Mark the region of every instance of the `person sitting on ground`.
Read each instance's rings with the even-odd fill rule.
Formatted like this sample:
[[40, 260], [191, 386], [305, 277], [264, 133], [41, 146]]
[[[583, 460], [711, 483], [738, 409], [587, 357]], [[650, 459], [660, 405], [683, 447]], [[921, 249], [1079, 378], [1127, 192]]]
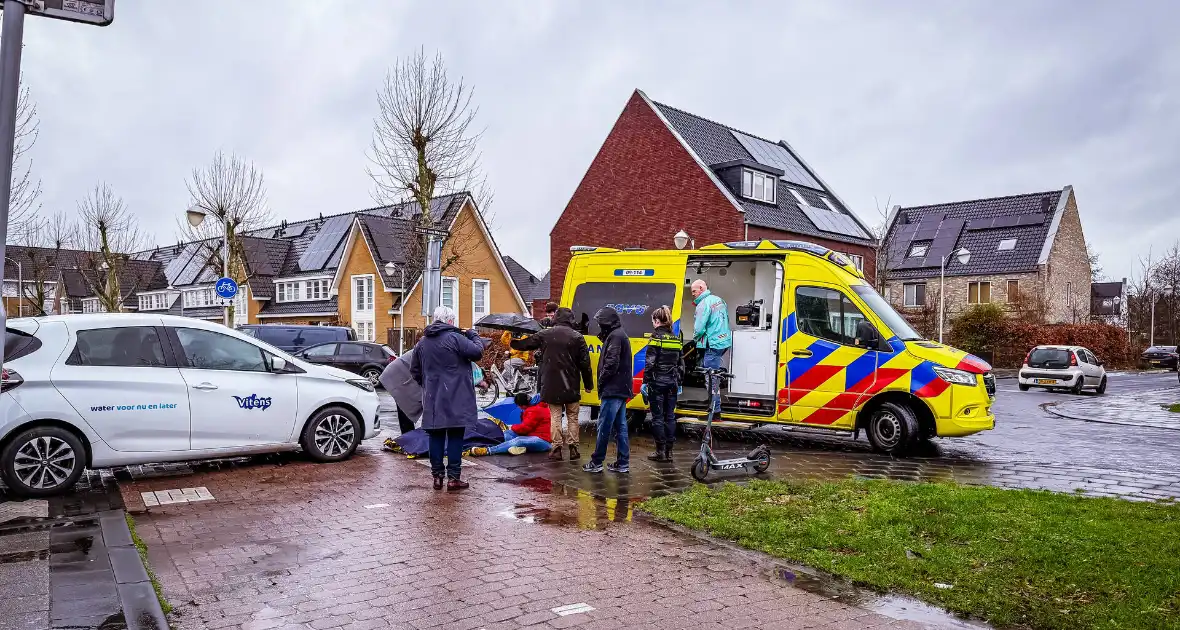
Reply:
[[476, 447], [471, 450], [471, 455], [475, 456], [509, 454], [518, 455], [528, 452], [547, 452], [551, 447], [551, 417], [549, 405], [540, 401], [539, 396], [535, 398], [524, 392], [515, 395], [514, 402], [521, 410], [521, 423], [507, 426], [504, 432], [504, 443], [490, 447]]
[[502, 372], [505, 384], [511, 389], [515, 389], [519, 370], [526, 366], [529, 353], [528, 351], [517, 350], [511, 347], [511, 343], [513, 339], [522, 339], [527, 336], [515, 336], [509, 331], [506, 330], [502, 333], [500, 341], [503, 346], [508, 349], [509, 357], [503, 361]]

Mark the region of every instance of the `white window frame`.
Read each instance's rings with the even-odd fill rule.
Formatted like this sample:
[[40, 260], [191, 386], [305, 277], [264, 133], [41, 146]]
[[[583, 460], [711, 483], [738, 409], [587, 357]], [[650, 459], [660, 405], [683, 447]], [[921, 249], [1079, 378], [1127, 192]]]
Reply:
[[[923, 282], [915, 282], [911, 283], [903, 283], [903, 306], [910, 308], [923, 306], [917, 299], [917, 287], [919, 286], [926, 287], [927, 283]], [[912, 294], [913, 300], [911, 301], [911, 295], [910, 287], [914, 287]]]
[[796, 189], [792, 188], [788, 188], [801, 207], [810, 207], [810, 204], [802, 196]]
[[331, 278], [317, 277], [311, 278], [275, 281], [275, 300], [279, 303], [318, 301], [330, 299], [329, 293], [331, 288]]
[[[370, 313], [374, 312], [375, 304], [375, 276], [372, 274], [357, 274], [350, 277], [352, 296], [352, 310], [356, 313]], [[358, 282], [366, 288], [361, 292], [360, 299], [358, 299]]]
[[929, 245], [912, 245], [907, 253], [907, 257], [912, 258], [923, 257], [927, 255], [929, 251]]
[[821, 195], [821, 199], [824, 204], [833, 212], [840, 213], [840, 211], [832, 202], [828, 197]]
[[1014, 238], [1000, 240], [997, 247], [997, 251], [1013, 251], [1017, 245], [1018, 239]]
[[[461, 302], [458, 277], [442, 277], [440, 285], [440, 305], [448, 306], [457, 314], [459, 313], [458, 306]], [[452, 304], [448, 305], [443, 303], [443, 287], [449, 282], [453, 287]]]
[[243, 284], [239, 289], [233, 300], [234, 310], [233, 324], [236, 326], [243, 325], [248, 323], [248, 302], [246, 294], [246, 286]]
[[138, 298], [139, 304], [139, 311], [150, 311], [165, 310], [169, 308], [167, 292], [157, 292], [153, 293], [139, 294]]
[[[484, 316], [490, 313], [490, 281], [486, 279], [472, 279], [472, 326]], [[483, 303], [481, 306], [476, 300], [478, 294], [477, 287], [483, 287]]]
[[82, 313], [86, 314], [95, 313], [103, 313], [107, 311], [97, 297], [91, 298], [83, 298], [82, 303]]
[[218, 306], [217, 298], [213, 286], [196, 289], [188, 289], [182, 292], [182, 304], [183, 308], [202, 308]]
[[[777, 178], [775, 176], [750, 169], [743, 169], [742, 173], [741, 192], [742, 196], [748, 198], [769, 203], [776, 203]], [[757, 183], [761, 185], [762, 196], [758, 196], [755, 192], [757, 188]]]

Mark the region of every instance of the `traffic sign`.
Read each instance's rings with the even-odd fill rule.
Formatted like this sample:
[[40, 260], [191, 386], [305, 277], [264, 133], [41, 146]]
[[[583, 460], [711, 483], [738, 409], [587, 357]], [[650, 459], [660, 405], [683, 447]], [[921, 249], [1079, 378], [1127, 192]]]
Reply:
[[40, 0], [36, 2], [25, 2], [27, 12], [31, 15], [84, 23], [101, 26], [109, 25], [113, 20], [113, 10], [114, 0]]
[[232, 278], [226, 277], [219, 278], [215, 285], [215, 290], [218, 297], [227, 300], [232, 300], [238, 292], [239, 288], [237, 283]]

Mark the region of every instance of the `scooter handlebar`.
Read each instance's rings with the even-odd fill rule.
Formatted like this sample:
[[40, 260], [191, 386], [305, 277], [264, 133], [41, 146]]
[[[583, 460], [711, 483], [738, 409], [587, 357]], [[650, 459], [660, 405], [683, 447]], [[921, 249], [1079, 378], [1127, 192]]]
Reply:
[[696, 368], [695, 372], [708, 375], [710, 374], [720, 376], [724, 378], [734, 378], [735, 375], [727, 371], [723, 368]]

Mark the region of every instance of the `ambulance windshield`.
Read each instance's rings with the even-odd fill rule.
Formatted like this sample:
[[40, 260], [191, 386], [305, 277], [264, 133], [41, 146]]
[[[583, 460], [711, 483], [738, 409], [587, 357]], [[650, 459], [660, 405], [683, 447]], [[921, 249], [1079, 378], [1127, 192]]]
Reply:
[[903, 341], [910, 341], [919, 340], [923, 337], [913, 329], [906, 320], [891, 307], [886, 300], [868, 285], [856, 284], [851, 287], [867, 305], [897, 337]]

